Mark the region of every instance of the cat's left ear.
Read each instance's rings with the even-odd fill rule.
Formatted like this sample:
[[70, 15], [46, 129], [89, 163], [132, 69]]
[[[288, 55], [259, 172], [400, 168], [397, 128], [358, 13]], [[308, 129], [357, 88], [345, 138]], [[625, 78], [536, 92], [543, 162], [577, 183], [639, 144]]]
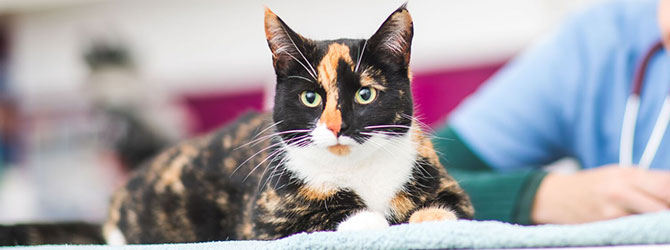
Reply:
[[405, 68], [407, 68], [409, 64], [411, 51], [411, 45], [413, 34], [413, 21], [406, 7], [407, 3], [405, 3], [392, 13], [384, 22], [376, 32], [368, 41], [369, 48], [375, 51], [378, 56], [382, 59], [393, 64], [398, 64]]
[[275, 70], [278, 75], [286, 74], [296, 62], [302, 64], [306, 63], [309, 64], [309, 62], [304, 62], [307, 60], [303, 53], [311, 48], [311, 41], [301, 36], [290, 28], [274, 13], [269, 9], [265, 7], [265, 17], [264, 21], [266, 38], [273, 55], [273, 63]]

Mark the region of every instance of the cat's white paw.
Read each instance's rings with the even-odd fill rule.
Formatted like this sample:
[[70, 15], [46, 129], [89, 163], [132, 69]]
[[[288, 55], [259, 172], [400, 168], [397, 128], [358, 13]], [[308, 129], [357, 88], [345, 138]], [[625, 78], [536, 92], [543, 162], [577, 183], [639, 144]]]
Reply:
[[126, 245], [127, 243], [125, 238], [122, 232], [115, 226], [113, 226], [105, 225], [105, 226], [103, 230], [104, 237], [107, 244], [113, 246], [119, 246]]
[[361, 211], [356, 213], [349, 217], [338, 225], [337, 231], [356, 231], [377, 229], [381, 229], [388, 228], [389, 224], [385, 217], [381, 214], [377, 212], [367, 211]]

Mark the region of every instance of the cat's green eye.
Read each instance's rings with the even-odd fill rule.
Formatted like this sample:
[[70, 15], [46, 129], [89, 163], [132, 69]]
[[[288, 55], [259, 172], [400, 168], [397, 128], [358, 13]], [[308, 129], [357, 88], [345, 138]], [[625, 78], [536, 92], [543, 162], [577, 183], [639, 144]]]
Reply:
[[321, 104], [322, 99], [320, 95], [317, 93], [313, 91], [303, 91], [300, 96], [302, 103], [308, 107], [316, 107]]
[[377, 95], [377, 90], [373, 88], [367, 87], [361, 87], [357, 92], [355, 98], [356, 102], [360, 103], [361, 104], [368, 104], [375, 100], [375, 99]]

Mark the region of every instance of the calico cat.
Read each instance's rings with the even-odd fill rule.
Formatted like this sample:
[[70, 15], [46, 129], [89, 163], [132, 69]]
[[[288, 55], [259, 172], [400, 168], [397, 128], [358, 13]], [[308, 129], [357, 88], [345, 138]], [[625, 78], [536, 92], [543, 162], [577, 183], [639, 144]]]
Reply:
[[273, 56], [273, 64], [276, 74], [276, 95], [272, 114], [247, 114], [231, 125], [211, 134], [182, 143], [160, 154], [136, 172], [122, 188], [113, 195], [108, 219], [101, 230], [108, 244], [187, 242], [223, 240], [271, 240], [302, 232], [332, 230], [345, 231], [384, 228], [392, 224], [471, 218], [474, 211], [468, 197], [440, 163], [429, 139], [414, 119], [409, 67], [413, 28], [411, 17], [404, 4], [392, 13], [370, 39], [344, 39], [321, 41], [307, 39], [293, 31], [268, 8], [265, 12], [265, 34]]

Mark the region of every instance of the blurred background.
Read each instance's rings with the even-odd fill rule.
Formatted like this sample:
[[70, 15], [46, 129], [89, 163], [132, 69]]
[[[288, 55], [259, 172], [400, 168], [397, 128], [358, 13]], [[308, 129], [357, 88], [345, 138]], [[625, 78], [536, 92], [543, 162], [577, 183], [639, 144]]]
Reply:
[[[366, 38], [375, 32], [384, 19], [404, 1], [360, 0], [325, 1], [289, 0], [276, 1], [182, 0], [0, 0], [0, 223], [65, 220], [100, 221], [104, 219], [110, 193], [121, 183], [129, 171], [154, 153], [176, 141], [206, 132], [228, 122], [246, 109], [268, 110], [272, 102], [274, 75], [263, 29], [263, 6], [268, 6], [296, 31], [312, 39]], [[583, 7], [593, 0], [415, 0], [407, 5], [414, 19], [415, 33], [412, 52], [413, 87], [420, 119], [432, 126], [439, 126], [452, 108], [502, 65], [534, 40], [554, 27], [573, 10]]]

